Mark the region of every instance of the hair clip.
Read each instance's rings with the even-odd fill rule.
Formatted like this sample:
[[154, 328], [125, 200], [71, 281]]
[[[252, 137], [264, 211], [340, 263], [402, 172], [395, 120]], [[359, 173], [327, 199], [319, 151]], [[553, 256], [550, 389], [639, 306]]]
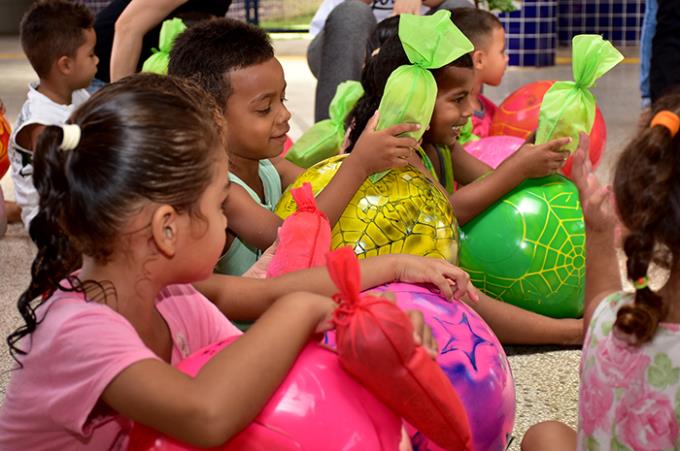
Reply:
[[680, 129], [680, 117], [676, 114], [670, 111], [666, 110], [662, 110], [655, 115], [651, 121], [650, 126], [653, 127], [657, 125], [660, 125], [668, 129], [672, 138], [676, 135]]
[[67, 151], [75, 149], [79, 143], [81, 135], [81, 130], [78, 124], [61, 124], [63, 135], [62, 141], [59, 147], [59, 150]]
[[632, 281], [633, 285], [636, 290], [640, 290], [648, 287], [649, 283], [649, 278], [646, 276], [644, 276]]

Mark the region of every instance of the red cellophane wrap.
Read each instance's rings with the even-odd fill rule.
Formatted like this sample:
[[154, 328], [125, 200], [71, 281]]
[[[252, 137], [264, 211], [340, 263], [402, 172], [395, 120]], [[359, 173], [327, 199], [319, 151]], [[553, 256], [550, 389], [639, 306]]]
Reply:
[[339, 290], [335, 299], [340, 303], [335, 313], [337, 351], [342, 366], [377, 397], [440, 447], [450, 450], [472, 450], [471, 433], [464, 406], [447, 377], [423, 347], [415, 345], [413, 327], [407, 315], [395, 304], [386, 299], [360, 293], [360, 274], [358, 262], [351, 248], [345, 247], [327, 255], [329, 274]]
[[276, 251], [267, 269], [267, 277], [275, 277], [291, 272], [318, 266], [324, 266], [325, 258], [330, 248], [331, 238], [331, 228], [327, 218], [317, 207], [311, 185], [306, 183], [297, 189], [293, 189], [291, 193], [297, 205], [297, 211], [285, 220], [278, 233], [279, 243]]

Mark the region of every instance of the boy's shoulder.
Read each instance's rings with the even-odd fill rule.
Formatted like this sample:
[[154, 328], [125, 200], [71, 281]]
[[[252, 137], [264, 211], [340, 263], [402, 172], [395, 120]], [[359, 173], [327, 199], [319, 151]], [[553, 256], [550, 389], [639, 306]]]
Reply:
[[29, 86], [27, 97], [21, 109], [13, 128], [13, 136], [24, 126], [31, 124], [52, 125], [56, 125], [64, 123], [75, 109], [87, 100], [90, 96], [86, 90], [82, 89], [74, 91], [72, 95], [72, 103], [68, 105], [59, 104], [55, 102], [38, 90], [39, 82], [31, 82]]

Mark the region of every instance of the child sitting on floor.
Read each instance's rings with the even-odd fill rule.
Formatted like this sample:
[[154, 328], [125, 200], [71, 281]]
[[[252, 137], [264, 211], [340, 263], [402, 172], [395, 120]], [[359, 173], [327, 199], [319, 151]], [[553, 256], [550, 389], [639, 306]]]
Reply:
[[[409, 163], [433, 181], [443, 191], [447, 192], [459, 223], [463, 224], [475, 217], [528, 177], [539, 177], [558, 171], [569, 154], [559, 151], [569, 140], [563, 138], [541, 145], [526, 144], [494, 171], [466, 152], [457, 142], [458, 133], [472, 112], [469, 97], [475, 79], [471, 54], [464, 54], [451, 63], [432, 71], [437, 87], [436, 98], [428, 129], [423, 136], [422, 151], [409, 157]], [[582, 338], [581, 320], [548, 318], [490, 298], [481, 293], [479, 302], [470, 303], [491, 327], [503, 343], [580, 343]], [[349, 152], [357, 141], [358, 135], [382, 100], [388, 78], [398, 67], [410, 64], [399, 36], [395, 33], [391, 36], [386, 36], [380, 47], [370, 53], [362, 74], [362, 82], [365, 92], [348, 119], [351, 130], [349, 136]], [[455, 181], [463, 185], [459, 190], [454, 190], [454, 173]], [[400, 93], [391, 91], [390, 95], [398, 97]], [[377, 30], [384, 34], [390, 30]]]
[[453, 23], [470, 39], [476, 49], [471, 53], [474, 69], [474, 81], [469, 96], [470, 102], [473, 109], [472, 120], [473, 127], [472, 133], [480, 137], [489, 136], [492, 120], [496, 110], [497, 106], [482, 94], [483, 85], [498, 86], [501, 82], [508, 63], [508, 57], [505, 51], [505, 32], [502, 24], [498, 18], [490, 12], [475, 8], [456, 8], [451, 10]]
[[[526, 432], [522, 445], [523, 450], [627, 449], [638, 450], [677, 449], [679, 445], [680, 341], [680, 175], [680, 142], [677, 134], [680, 127], [680, 96], [676, 94], [660, 98], [654, 107], [651, 121], [643, 131], [628, 144], [616, 165], [613, 189], [601, 186], [587, 161], [587, 145], [581, 145], [576, 155], [572, 175], [579, 189], [586, 223], [586, 246], [587, 250], [585, 330], [586, 334], [581, 358], [578, 433], [560, 422], [539, 423]], [[634, 293], [622, 290], [616, 247], [617, 228], [623, 232], [621, 237], [626, 259], [626, 276], [635, 289]], [[649, 278], [651, 264], [669, 271], [668, 280], [659, 289], [651, 289]]]
[[57, 125], [65, 122], [73, 110], [90, 96], [85, 89], [90, 83], [96, 71], [98, 59], [94, 52], [96, 38], [93, 26], [94, 18], [86, 7], [66, 0], [40, 0], [32, 5], [21, 21], [21, 41], [23, 49], [31, 65], [39, 77], [39, 81], [30, 84], [28, 95], [14, 126], [10, 141], [11, 172], [16, 192], [16, 199], [21, 211], [22, 219], [27, 230], [38, 211], [38, 194], [34, 186], [32, 158], [37, 139], [47, 125]]
[[[210, 278], [224, 242], [227, 220], [221, 207], [229, 195], [228, 168], [222, 133], [211, 108], [211, 100], [199, 87], [185, 80], [154, 75], [135, 75], [103, 88], [73, 114], [66, 125], [45, 127], [35, 149], [36, 186], [40, 197], [40, 210], [32, 224], [38, 247], [29, 285], [17, 304], [25, 323], [7, 338], [11, 353], [17, 361], [0, 412], [0, 449], [125, 449], [132, 420], [198, 448], [222, 445], [254, 419], [276, 389], [311, 336], [328, 328], [336, 304], [328, 297], [291, 290], [272, 303], [248, 332], [213, 358], [193, 379], [172, 367], [194, 351], [240, 333], [208, 300], [188, 284]], [[432, 347], [428, 329], [420, 327], [414, 339]], [[422, 315], [412, 321], [422, 326]]]
[[[230, 19], [218, 19], [201, 24], [189, 29], [177, 38], [172, 50], [168, 70], [170, 74], [195, 79], [211, 94], [223, 112], [228, 125], [227, 147], [230, 161], [230, 177], [235, 186], [225, 206], [226, 212], [231, 217], [227, 252], [216, 267], [216, 271], [223, 274], [241, 275], [256, 262], [261, 253], [275, 242], [277, 229], [283, 223], [272, 211], [280, 198], [283, 190], [304, 170], [280, 157], [289, 127], [288, 122], [291, 116], [284, 104], [286, 85], [281, 65], [275, 57], [270, 40], [264, 31], [254, 26]], [[407, 158], [417, 144], [414, 139], [398, 135], [417, 129], [419, 125], [409, 124], [398, 125], [379, 132], [374, 130], [378, 118], [374, 116], [356, 147], [356, 154], [346, 160], [332, 180], [318, 197], [318, 204], [333, 226], [366, 177], [373, 173], [394, 167], [405, 166]]]

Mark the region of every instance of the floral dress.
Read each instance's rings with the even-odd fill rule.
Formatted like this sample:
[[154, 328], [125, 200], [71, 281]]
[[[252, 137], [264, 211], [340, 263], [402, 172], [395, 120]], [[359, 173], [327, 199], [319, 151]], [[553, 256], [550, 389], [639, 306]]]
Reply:
[[633, 295], [620, 292], [608, 297], [599, 305], [594, 314], [584, 344], [580, 372], [581, 377], [579, 403], [578, 450], [624, 450], [643, 451], [680, 449], [679, 431], [680, 415], [680, 324], [661, 323], [652, 341], [640, 347], [630, 346], [613, 335], [612, 329], [619, 307], [633, 302]]

